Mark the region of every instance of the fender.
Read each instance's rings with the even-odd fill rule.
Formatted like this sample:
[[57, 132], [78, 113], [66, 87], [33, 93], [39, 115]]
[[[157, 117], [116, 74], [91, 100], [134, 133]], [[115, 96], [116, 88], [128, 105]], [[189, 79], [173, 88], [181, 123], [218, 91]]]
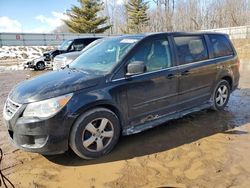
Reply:
[[122, 128], [125, 124], [126, 125], [125, 119], [122, 112], [123, 110], [119, 108], [114, 99], [109, 93], [103, 90], [102, 91], [99, 90], [90, 92], [85, 91], [84, 93], [84, 91], [74, 94], [79, 96], [75, 97], [81, 100], [73, 101], [68, 105], [70, 105], [74, 106], [74, 111], [72, 114], [76, 119], [85, 112], [96, 107], [104, 107], [112, 111], [118, 116], [120, 120], [121, 126]]
[[45, 57], [40, 57], [33, 60], [34, 62], [35, 67], [37, 63], [40, 62], [44, 62], [45, 66], [46, 65], [45, 61]]
[[[231, 64], [233, 63], [229, 63], [226, 61], [227, 62], [219, 63], [217, 65], [217, 72], [215, 82], [214, 81], [212, 89], [214, 89], [214, 88], [218, 82], [222, 79], [226, 77], [230, 79], [231, 83], [230, 82], [231, 88], [234, 84], [234, 73], [232, 69], [232, 67], [234, 67], [234, 65]], [[228, 61], [234, 62], [234, 59], [229, 59]], [[237, 65], [235, 64], [236, 67]]]

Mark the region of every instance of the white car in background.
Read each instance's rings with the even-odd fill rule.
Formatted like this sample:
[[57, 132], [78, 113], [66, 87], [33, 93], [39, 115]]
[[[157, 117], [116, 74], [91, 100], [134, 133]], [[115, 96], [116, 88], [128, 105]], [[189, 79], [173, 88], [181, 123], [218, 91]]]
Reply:
[[85, 51], [101, 42], [102, 40], [103, 39], [98, 39], [94, 41], [88, 45], [81, 51], [72, 52], [64, 54], [58, 55], [54, 58], [53, 63], [53, 68], [54, 72], [56, 70], [60, 70], [60, 69], [65, 67], [69, 64], [71, 63]]
[[103, 37], [99, 37], [93, 36], [95, 37], [88, 37], [78, 38], [67, 40], [64, 41], [58, 48], [51, 51], [45, 52], [42, 57], [37, 58], [30, 60], [24, 64], [24, 68], [33, 68], [36, 70], [43, 70], [46, 68], [47, 68], [51, 69], [52, 67], [53, 60], [57, 55], [69, 53], [74, 52], [79, 52], [92, 42], [98, 39], [102, 38]]

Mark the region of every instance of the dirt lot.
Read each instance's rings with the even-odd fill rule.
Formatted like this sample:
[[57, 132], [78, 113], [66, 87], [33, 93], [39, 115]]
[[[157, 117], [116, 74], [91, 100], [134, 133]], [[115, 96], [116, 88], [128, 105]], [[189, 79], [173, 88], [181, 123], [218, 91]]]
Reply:
[[[32, 187], [36, 188], [51, 187], [112, 187], [127, 187], [131, 188], [136, 187], [221, 187], [249, 187], [250, 183], [250, 61], [242, 61], [241, 66], [241, 77], [239, 89], [232, 94], [228, 106], [224, 111], [218, 112], [207, 110], [192, 114], [181, 119], [169, 122], [163, 125], [136, 135], [129, 136], [121, 138], [117, 146], [112, 153], [100, 159], [89, 161], [82, 160], [71, 153], [61, 155], [46, 157], [36, 154], [21, 151], [12, 146], [8, 140], [5, 127], [1, 116], [0, 119], [0, 146], [4, 152], [3, 165], [2, 163], [3, 173], [18, 187]], [[11, 88], [17, 83], [29, 77], [34, 76], [34, 72], [30, 71], [0, 71], [0, 109], [2, 111], [5, 100]]]

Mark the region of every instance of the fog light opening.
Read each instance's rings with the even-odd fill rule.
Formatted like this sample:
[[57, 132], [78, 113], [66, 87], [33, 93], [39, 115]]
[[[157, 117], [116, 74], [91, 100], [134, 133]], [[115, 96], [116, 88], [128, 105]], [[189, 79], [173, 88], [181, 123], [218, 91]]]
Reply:
[[27, 144], [22, 144], [21, 147], [28, 148], [32, 149], [41, 148], [45, 145], [48, 139], [48, 136], [32, 136], [32, 141], [33, 141], [32, 143], [34, 144], [29, 144], [25, 143]]

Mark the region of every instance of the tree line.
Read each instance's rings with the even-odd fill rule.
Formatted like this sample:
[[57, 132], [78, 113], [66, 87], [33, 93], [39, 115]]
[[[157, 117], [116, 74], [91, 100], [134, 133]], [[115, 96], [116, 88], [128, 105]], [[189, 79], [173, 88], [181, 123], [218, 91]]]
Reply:
[[64, 32], [66, 31], [80, 33], [104, 33], [113, 34], [130, 33], [151, 32], [174, 31], [191, 31], [227, 27], [241, 26], [250, 24], [250, 0], [124, 0], [117, 2], [117, 0], [78, 0], [79, 4], [77, 5], [73, 5], [66, 13], [68, 19], [64, 20], [65, 26], [58, 28], [54, 32]]

